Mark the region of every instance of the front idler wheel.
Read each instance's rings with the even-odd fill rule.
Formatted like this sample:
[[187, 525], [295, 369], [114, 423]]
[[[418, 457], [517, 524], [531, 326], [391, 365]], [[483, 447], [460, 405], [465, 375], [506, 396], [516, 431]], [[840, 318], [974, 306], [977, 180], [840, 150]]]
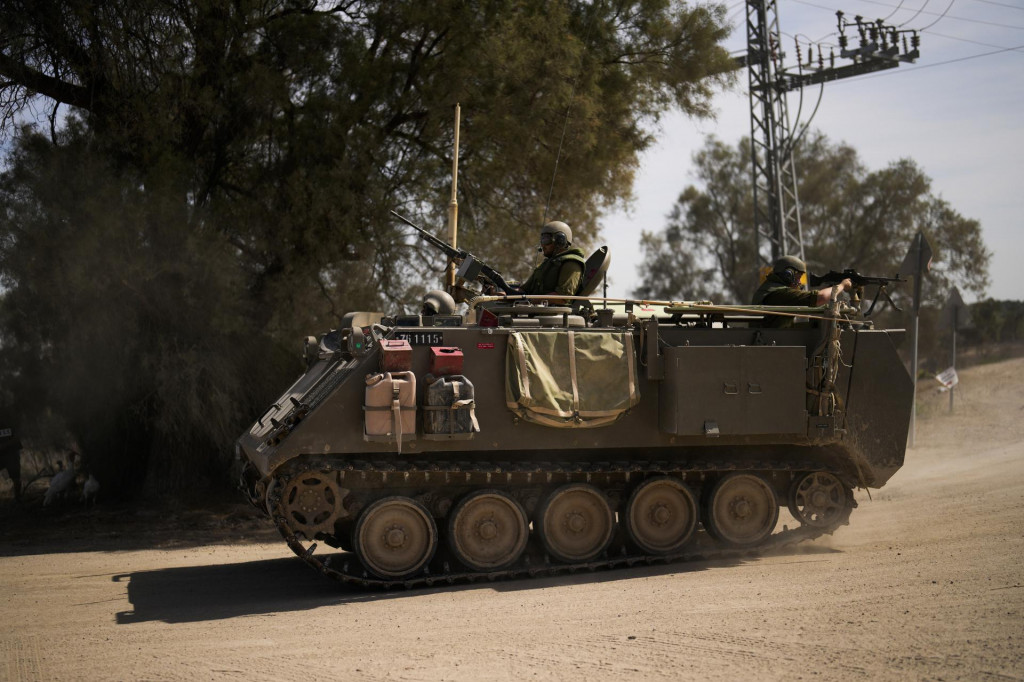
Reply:
[[707, 502], [705, 521], [707, 529], [711, 535], [726, 545], [737, 548], [749, 548], [757, 546], [770, 536], [778, 520], [779, 506], [773, 489], [763, 478], [754, 474], [735, 473], [723, 477], [713, 488]]
[[698, 519], [697, 505], [691, 492], [679, 479], [665, 476], [648, 479], [636, 488], [629, 499], [626, 512], [626, 530], [630, 539], [645, 553], [663, 556], [679, 551], [692, 538]]
[[458, 560], [469, 568], [479, 571], [495, 571], [504, 569], [515, 563], [526, 547], [529, 537], [529, 524], [525, 511], [516, 500], [498, 490], [482, 490], [469, 495], [458, 504], [450, 516], [448, 538], [450, 547]]
[[549, 554], [559, 560], [568, 563], [584, 562], [596, 557], [607, 548], [612, 539], [614, 527], [614, 514], [604, 493], [589, 484], [568, 484], [557, 489], [549, 496], [538, 513], [540, 524], [538, 530], [543, 545]]
[[368, 506], [360, 516], [353, 533], [353, 548], [365, 568], [374, 575], [386, 579], [400, 579], [412, 576], [424, 568], [433, 557], [437, 547], [437, 529], [434, 520], [423, 505], [410, 498], [395, 496], [380, 499]]

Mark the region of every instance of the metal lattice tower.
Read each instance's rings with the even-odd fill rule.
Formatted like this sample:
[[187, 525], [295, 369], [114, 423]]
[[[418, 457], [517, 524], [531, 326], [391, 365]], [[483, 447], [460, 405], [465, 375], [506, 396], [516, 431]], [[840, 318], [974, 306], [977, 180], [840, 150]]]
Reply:
[[751, 117], [754, 216], [758, 254], [765, 241], [769, 243], [772, 262], [782, 255], [791, 254], [804, 258], [803, 245], [791, 134], [782, 62], [784, 56], [781, 45], [776, 0], [746, 0], [746, 17], [748, 50], [746, 64], [748, 68]]

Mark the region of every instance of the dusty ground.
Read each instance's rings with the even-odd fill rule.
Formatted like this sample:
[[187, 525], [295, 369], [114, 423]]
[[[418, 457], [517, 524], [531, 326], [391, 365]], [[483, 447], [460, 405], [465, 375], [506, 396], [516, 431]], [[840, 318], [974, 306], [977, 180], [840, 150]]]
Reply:
[[[915, 449], [908, 452], [906, 466], [871, 500], [862, 492], [851, 525], [797, 553], [740, 561], [721, 561], [419, 591], [369, 593], [337, 586], [312, 572], [258, 523], [237, 510], [220, 514], [123, 517], [123, 512], [98, 510], [83, 518], [51, 517], [46, 536], [28, 537], [9, 526], [0, 535], [0, 679], [50, 680], [389, 679], [402, 680], [731, 679], [1024, 679], [1024, 358], [964, 371], [955, 414], [948, 415], [948, 399], [923, 383]], [[155, 537], [142, 536], [143, 529], [158, 526]], [[248, 542], [224, 542], [237, 535]]]

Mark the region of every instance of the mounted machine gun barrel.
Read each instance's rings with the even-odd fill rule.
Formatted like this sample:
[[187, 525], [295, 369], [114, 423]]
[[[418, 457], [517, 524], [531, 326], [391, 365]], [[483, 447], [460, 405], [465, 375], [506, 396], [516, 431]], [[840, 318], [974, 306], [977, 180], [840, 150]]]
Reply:
[[460, 264], [457, 275], [463, 279], [472, 280], [481, 275], [505, 293], [515, 295], [520, 293], [517, 289], [508, 284], [500, 273], [478, 259], [466, 250], [455, 248], [427, 232], [400, 214], [392, 210], [390, 213], [415, 230], [419, 236], [453, 260]]

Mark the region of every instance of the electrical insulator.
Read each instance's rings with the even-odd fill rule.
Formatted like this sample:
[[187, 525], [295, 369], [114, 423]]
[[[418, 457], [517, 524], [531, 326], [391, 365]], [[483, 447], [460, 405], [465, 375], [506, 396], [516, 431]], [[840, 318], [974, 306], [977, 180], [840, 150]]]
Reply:
[[835, 58], [834, 49], [830, 49], [830, 68], [835, 68]]
[[916, 50], [920, 45], [920, 39], [918, 35], [919, 34], [914, 33], [911, 38], [911, 44]]

